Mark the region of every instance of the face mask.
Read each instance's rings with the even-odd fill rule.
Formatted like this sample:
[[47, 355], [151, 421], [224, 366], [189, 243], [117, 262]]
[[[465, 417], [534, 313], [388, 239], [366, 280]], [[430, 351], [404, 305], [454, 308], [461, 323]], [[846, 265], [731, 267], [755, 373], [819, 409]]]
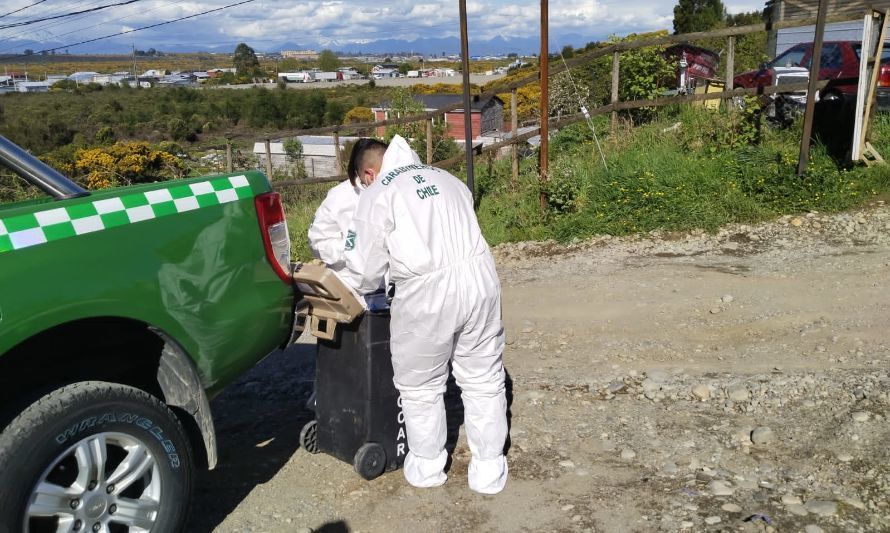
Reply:
[[355, 187], [359, 192], [363, 191], [368, 187], [364, 185], [360, 179], [356, 179], [355, 182]]

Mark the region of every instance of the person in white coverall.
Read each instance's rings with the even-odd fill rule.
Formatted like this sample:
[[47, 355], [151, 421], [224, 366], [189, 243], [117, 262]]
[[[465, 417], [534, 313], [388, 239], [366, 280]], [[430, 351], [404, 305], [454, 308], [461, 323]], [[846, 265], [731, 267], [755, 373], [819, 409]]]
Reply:
[[347, 172], [349, 179], [342, 182], [330, 190], [317, 210], [308, 231], [308, 245], [314, 257], [324, 262], [328, 267], [336, 272], [340, 272], [344, 266], [344, 241], [352, 222], [352, 218], [361, 193], [366, 188], [361, 180], [357, 179], [357, 169], [361, 162], [356, 158], [373, 147], [383, 151], [388, 145], [376, 139], [360, 139], [354, 146], [350, 156]]
[[391, 348], [395, 387], [400, 391], [409, 448], [403, 467], [406, 480], [416, 487], [434, 487], [446, 482], [446, 414], [443, 400], [450, 360], [457, 383], [462, 390], [467, 438], [472, 454], [468, 475], [470, 489], [491, 495], [502, 491], [509, 475], [504, 449], [507, 434], [505, 373], [502, 361], [504, 330], [501, 314], [500, 285], [490, 250], [480, 231], [470, 192], [462, 181], [443, 170], [424, 165], [401, 137], [395, 136], [383, 156], [358, 169], [360, 179], [368, 186], [361, 196], [345, 244], [345, 267], [339, 276], [360, 293], [375, 291], [388, 268], [396, 292], [391, 309]]

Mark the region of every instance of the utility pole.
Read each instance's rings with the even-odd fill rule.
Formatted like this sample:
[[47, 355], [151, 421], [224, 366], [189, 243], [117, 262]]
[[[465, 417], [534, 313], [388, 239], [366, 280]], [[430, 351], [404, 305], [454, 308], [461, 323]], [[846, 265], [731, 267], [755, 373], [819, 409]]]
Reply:
[[820, 0], [814, 39], [811, 66], [809, 76], [809, 82], [801, 143], [798, 171], [798, 176], [803, 176], [806, 172], [809, 163], [811, 140], [818, 87], [825, 27], [828, 8], [828, 0]]
[[[540, 85], [541, 89], [540, 110], [541, 123], [540, 128], [540, 180], [542, 185], [548, 181], [549, 141], [549, 42], [548, 29], [549, 25], [548, 0], [541, 0], [540, 9], [541, 25], [540, 68]], [[546, 210], [548, 202], [546, 194], [542, 188], [540, 195], [540, 203], [542, 211]]]
[[139, 88], [138, 75], [137, 71], [136, 58], [136, 54], [135, 43], [132, 44], [133, 52], [133, 61], [134, 65], [133, 69], [135, 85], [135, 88]]
[[475, 201], [474, 182], [472, 116], [470, 93], [469, 55], [468, 48], [467, 13], [466, 0], [459, 0], [460, 29], [461, 33], [461, 46], [463, 77], [463, 95], [465, 130], [465, 148], [467, 164], [467, 185]]

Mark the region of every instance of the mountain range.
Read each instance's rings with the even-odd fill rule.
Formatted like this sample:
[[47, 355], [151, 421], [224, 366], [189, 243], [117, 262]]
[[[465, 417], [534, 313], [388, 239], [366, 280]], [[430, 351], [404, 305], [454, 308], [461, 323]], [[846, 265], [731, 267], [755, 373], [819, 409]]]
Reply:
[[[258, 52], [278, 52], [283, 50], [328, 49], [348, 55], [366, 54], [370, 55], [411, 53], [429, 56], [453, 55], [460, 53], [460, 40], [456, 37], [424, 38], [415, 40], [385, 39], [370, 41], [329, 41], [322, 42], [307, 40], [298, 42], [287, 41], [276, 44], [254, 44], [248, 39], [244, 41]], [[470, 56], [504, 55], [513, 52], [521, 55], [536, 54], [540, 51], [540, 38], [533, 35], [528, 37], [510, 38], [499, 36], [489, 39], [469, 39]], [[186, 47], [136, 39], [135, 47], [143, 51], [152, 48], [165, 52], [231, 52], [237, 43], [221, 45], [190, 45]], [[132, 52], [132, 41], [124, 42], [111, 39], [69, 48], [71, 54], [128, 54]], [[583, 36], [579, 34], [567, 34], [556, 36], [551, 35], [549, 47], [552, 53], [558, 51], [566, 45], [580, 47], [591, 41], [605, 39], [605, 36]], [[27, 48], [36, 51], [60, 47], [56, 54], [65, 52], [64, 47], [66, 43], [53, 42], [20, 41], [15, 43], [15, 52], [10, 51], [5, 53], [20, 53]]]

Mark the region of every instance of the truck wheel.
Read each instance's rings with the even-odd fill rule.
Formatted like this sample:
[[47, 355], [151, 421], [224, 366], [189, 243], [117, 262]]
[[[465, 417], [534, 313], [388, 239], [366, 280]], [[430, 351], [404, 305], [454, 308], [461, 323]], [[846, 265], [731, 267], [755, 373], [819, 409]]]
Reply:
[[184, 429], [173, 413], [160, 401], [144, 391], [124, 385], [102, 382], [80, 382], [49, 393], [22, 412], [0, 435], [0, 532], [72, 531], [85, 533], [119, 531], [181, 531], [188, 515], [194, 469], [190, 447]]
[[354, 457], [354, 470], [366, 480], [371, 480], [383, 473], [386, 465], [386, 456], [384, 448], [380, 444], [374, 443], [366, 443], [359, 448]]
[[317, 420], [312, 420], [302, 427], [299, 437], [299, 443], [302, 448], [308, 452], [314, 454], [319, 452], [317, 440]]

